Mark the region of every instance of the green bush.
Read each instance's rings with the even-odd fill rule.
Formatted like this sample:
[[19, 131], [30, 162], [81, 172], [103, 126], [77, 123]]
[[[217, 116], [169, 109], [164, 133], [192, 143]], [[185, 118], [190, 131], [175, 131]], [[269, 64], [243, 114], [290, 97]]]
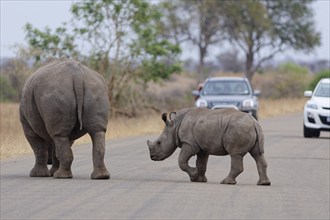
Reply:
[[287, 73], [299, 76], [303, 76], [308, 74], [309, 71], [308, 70], [306, 67], [303, 67], [291, 62], [290, 62], [282, 64], [279, 68], [278, 67], [279, 72], [283, 73]]
[[9, 80], [5, 77], [1, 75], [0, 76], [0, 100], [1, 102], [10, 101], [14, 101], [17, 96], [18, 91], [17, 91], [10, 85]]
[[261, 97], [269, 99], [292, 98], [298, 98], [303, 96], [304, 91], [307, 87], [310, 81], [311, 77], [307, 68], [298, 65], [293, 63], [286, 63], [281, 65], [277, 68], [273, 70], [265, 72], [262, 74], [256, 74], [253, 80], [253, 88], [261, 90]]
[[271, 73], [268, 79], [268, 83], [265, 83], [264, 88], [267, 91], [265, 95], [268, 98], [276, 99], [281, 98], [297, 98], [302, 96], [307, 84], [308, 80], [308, 69], [300, 66], [294, 63], [289, 62], [281, 65], [278, 68], [275, 72]]
[[321, 71], [314, 76], [308, 87], [309, 90], [314, 90], [317, 84], [320, 80], [320, 79], [325, 78], [330, 78], [330, 70], [325, 70]]

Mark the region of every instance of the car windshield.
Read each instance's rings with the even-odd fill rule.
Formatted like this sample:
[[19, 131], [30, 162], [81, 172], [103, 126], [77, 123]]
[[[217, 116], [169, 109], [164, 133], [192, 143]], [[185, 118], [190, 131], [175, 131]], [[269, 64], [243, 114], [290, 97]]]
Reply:
[[314, 96], [319, 97], [330, 97], [330, 83], [321, 83], [318, 87], [316, 91], [315, 92]]
[[203, 91], [203, 95], [247, 95], [251, 92], [249, 92], [249, 88], [246, 82], [244, 81], [208, 81], [204, 87]]

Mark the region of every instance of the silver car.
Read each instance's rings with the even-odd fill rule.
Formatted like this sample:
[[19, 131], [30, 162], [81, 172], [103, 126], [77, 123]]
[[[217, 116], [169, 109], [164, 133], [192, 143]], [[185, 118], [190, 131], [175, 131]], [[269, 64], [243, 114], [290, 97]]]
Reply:
[[258, 111], [259, 105], [257, 96], [261, 95], [259, 90], [253, 91], [251, 86], [247, 78], [243, 77], [213, 77], [205, 80], [203, 87], [200, 91], [196, 90], [192, 91], [194, 96], [198, 97], [195, 103], [195, 106], [200, 107], [206, 107], [211, 109], [226, 108], [233, 108], [250, 114], [256, 119], [258, 119]]

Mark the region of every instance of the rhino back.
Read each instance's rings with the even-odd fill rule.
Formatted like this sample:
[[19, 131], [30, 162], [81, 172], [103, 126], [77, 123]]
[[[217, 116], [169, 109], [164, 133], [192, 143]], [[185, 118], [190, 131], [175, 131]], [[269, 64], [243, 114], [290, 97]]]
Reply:
[[[106, 110], [108, 114], [108, 104], [102, 104], [102, 102], [108, 102], [106, 87], [100, 76], [88, 69], [78, 62], [69, 60], [59, 60], [48, 64], [41, 68], [33, 75], [28, 79], [24, 87], [20, 106], [21, 118], [27, 121], [34, 130], [41, 136], [48, 136], [42, 129], [45, 127], [49, 136], [62, 135], [69, 136], [78, 123], [78, 116], [77, 112], [78, 108], [77, 97], [77, 93], [83, 96], [82, 107], [82, 123], [86, 123], [86, 127], [93, 126], [91, 112], [96, 113], [90, 110], [92, 105], [95, 109], [98, 104], [101, 108], [105, 106], [105, 109], [95, 110], [100, 116], [96, 116], [99, 127], [105, 128], [107, 121], [107, 116], [101, 120], [99, 118], [104, 116]], [[77, 83], [79, 88], [74, 89], [75, 79], [81, 82]]]
[[180, 128], [179, 134], [182, 142], [186, 142], [203, 150], [212, 155], [223, 155], [241, 153], [247, 153], [249, 150], [255, 142], [255, 131], [253, 123], [249, 115], [235, 110], [227, 109], [220, 109], [216, 110], [202, 109], [196, 108], [198, 109], [192, 109], [185, 117]]

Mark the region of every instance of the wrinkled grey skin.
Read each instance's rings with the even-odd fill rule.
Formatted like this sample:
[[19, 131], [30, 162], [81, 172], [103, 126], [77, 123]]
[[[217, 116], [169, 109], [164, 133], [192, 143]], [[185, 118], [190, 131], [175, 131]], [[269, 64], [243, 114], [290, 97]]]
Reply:
[[[179, 166], [183, 171], [187, 172], [192, 182], [208, 182], [205, 174], [209, 155], [230, 155], [231, 159], [231, 168], [227, 177], [220, 182], [223, 184], [236, 184], [236, 178], [243, 170], [243, 158], [248, 151], [256, 161], [259, 177], [258, 185], [271, 185], [266, 173], [267, 164], [264, 155], [264, 138], [261, 127], [255, 119], [248, 114], [232, 109], [216, 109], [212, 110], [204, 108], [187, 108], [179, 111], [171, 113], [168, 120], [166, 113], [163, 113], [162, 118], [165, 123], [165, 127], [159, 138], [153, 143], [148, 140], [148, 145], [151, 159], [155, 161], [161, 161], [173, 154], [177, 147], [181, 148], [178, 161]], [[196, 168], [188, 166], [188, 161], [193, 155], [197, 155]]]
[[[73, 155], [71, 147], [75, 140], [87, 133], [90, 135], [93, 143], [93, 163], [94, 169], [91, 175], [91, 179], [109, 179], [110, 175], [104, 164], [105, 144], [105, 135], [108, 119], [110, 105], [108, 99], [107, 86], [102, 76], [84, 66], [79, 62], [66, 59], [53, 59], [44, 66], [37, 70], [26, 82], [23, 89], [19, 108], [20, 118], [25, 135], [33, 150], [35, 155], [35, 165], [30, 173], [30, 177], [46, 177], [53, 176], [56, 178], [72, 178], [71, 166], [73, 159]], [[47, 169], [47, 161], [52, 164], [51, 170]]]

